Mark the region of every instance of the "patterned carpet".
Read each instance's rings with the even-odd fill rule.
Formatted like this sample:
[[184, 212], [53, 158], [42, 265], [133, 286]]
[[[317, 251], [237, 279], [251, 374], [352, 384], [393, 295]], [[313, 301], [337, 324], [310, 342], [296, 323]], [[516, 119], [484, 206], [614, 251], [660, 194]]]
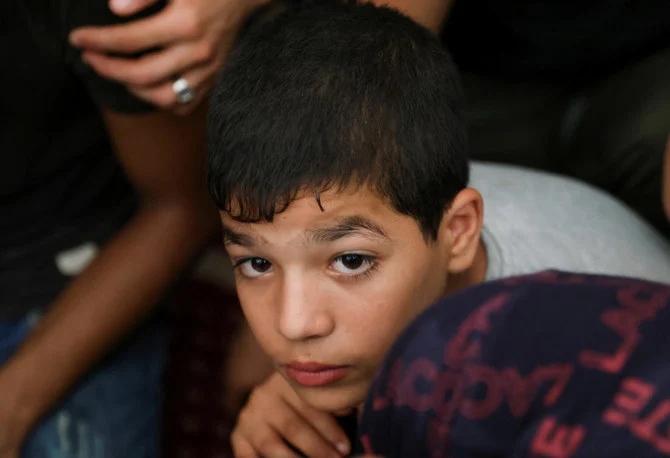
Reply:
[[230, 456], [229, 437], [234, 420], [226, 412], [224, 361], [231, 337], [242, 321], [239, 305], [234, 292], [201, 280], [189, 280], [181, 292], [175, 323], [171, 354], [166, 374], [166, 397], [164, 435], [164, 458], [226, 458]]

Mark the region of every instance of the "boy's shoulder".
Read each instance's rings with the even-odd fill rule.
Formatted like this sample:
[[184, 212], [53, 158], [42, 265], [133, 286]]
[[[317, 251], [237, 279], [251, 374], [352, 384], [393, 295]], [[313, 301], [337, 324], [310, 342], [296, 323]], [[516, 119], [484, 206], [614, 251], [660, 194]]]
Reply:
[[[632, 450], [630, 456], [658, 456], [659, 442], [647, 435], [640, 435], [638, 426], [649, 420], [649, 413], [670, 402], [670, 366], [665, 355], [670, 351], [670, 340], [665, 336], [670, 320], [670, 286], [633, 279], [547, 271], [532, 276], [518, 277], [481, 284], [444, 299], [421, 315], [400, 337], [390, 352], [369, 393], [361, 426], [364, 442], [374, 447], [369, 451], [385, 456], [405, 456], [410, 449], [440, 451], [442, 456], [468, 456], [484, 449], [499, 456], [537, 454], [550, 448], [554, 434], [574, 436], [563, 445], [571, 449], [561, 456], [587, 457], [600, 455], [598, 447], [615, 445], [617, 450]], [[654, 418], [657, 425], [667, 417], [667, 408], [663, 417]], [[387, 446], [382, 437], [392, 438], [386, 450], [379, 449]]]
[[600, 274], [632, 276], [654, 281], [664, 281], [670, 278], [670, 243], [629, 208], [603, 191], [574, 179], [518, 167], [475, 162], [472, 166], [470, 186], [482, 193], [484, 204], [484, 242], [487, 246], [489, 261], [488, 279], [525, 274], [547, 269], [555, 269]]

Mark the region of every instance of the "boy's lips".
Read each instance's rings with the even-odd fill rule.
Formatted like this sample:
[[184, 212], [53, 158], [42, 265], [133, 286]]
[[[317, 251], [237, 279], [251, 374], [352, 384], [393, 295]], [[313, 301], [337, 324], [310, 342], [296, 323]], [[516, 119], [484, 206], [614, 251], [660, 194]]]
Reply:
[[311, 387], [316, 387], [328, 385], [336, 382], [347, 376], [350, 370], [351, 366], [341, 365], [326, 365], [315, 362], [292, 362], [283, 366], [284, 373], [288, 378], [301, 385]]

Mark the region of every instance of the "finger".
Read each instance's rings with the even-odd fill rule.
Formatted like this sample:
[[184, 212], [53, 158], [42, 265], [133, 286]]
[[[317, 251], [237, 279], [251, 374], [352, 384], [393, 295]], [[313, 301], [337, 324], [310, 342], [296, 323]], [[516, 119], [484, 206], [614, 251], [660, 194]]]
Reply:
[[82, 52], [82, 60], [100, 75], [126, 85], [141, 86], [148, 86], [155, 85], [168, 79], [175, 75], [183, 74], [186, 69], [207, 63], [214, 58], [215, 49], [204, 42], [187, 42], [169, 47], [162, 51], [151, 53], [139, 58], [112, 57], [108, 55], [92, 52]]
[[[261, 424], [254, 424], [253, 436], [250, 436], [241, 431], [232, 433], [231, 442], [235, 458], [259, 457], [270, 458], [300, 458], [300, 455], [294, 452], [287, 446], [279, 435], [272, 429]], [[253, 438], [253, 445], [249, 440]]]
[[295, 411], [318, 432], [320, 436], [324, 438], [343, 455], [347, 455], [350, 451], [351, 446], [347, 436], [333, 415], [314, 409], [307, 405], [296, 396], [295, 398], [291, 397], [287, 400]]
[[157, 86], [148, 88], [142, 87], [129, 87], [130, 92], [139, 98], [158, 107], [166, 110], [170, 110], [178, 114], [189, 114], [203, 100], [208, 96], [213, 84], [213, 76], [207, 76], [213, 73], [210, 69], [204, 68], [197, 68], [185, 73], [181, 77], [187, 81], [190, 87], [194, 90], [195, 96], [193, 100], [186, 104], [180, 104], [177, 100], [176, 95], [172, 88], [173, 81], [168, 81]]
[[231, 445], [233, 452], [233, 456], [237, 458], [260, 458], [260, 455], [258, 455], [249, 442], [248, 442], [235, 431], [231, 436]]
[[74, 30], [69, 36], [70, 43], [76, 47], [99, 52], [129, 54], [163, 46], [174, 41], [197, 37], [198, 32], [197, 25], [191, 17], [196, 17], [185, 14], [175, 14], [173, 9], [168, 7], [163, 11], [147, 18], [136, 20], [125, 24], [104, 26], [85, 27]]
[[146, 8], [151, 5], [155, 4], [158, 0], [109, 0], [109, 6], [110, 10], [115, 14], [121, 16], [127, 16], [132, 15], [138, 13]]
[[290, 405], [287, 403], [280, 408], [276, 409], [272, 417], [268, 417], [268, 421], [271, 427], [285, 440], [304, 454], [311, 457], [336, 458], [342, 457], [340, 453], [336, 450], [333, 445], [327, 438], [323, 436], [305, 419]]

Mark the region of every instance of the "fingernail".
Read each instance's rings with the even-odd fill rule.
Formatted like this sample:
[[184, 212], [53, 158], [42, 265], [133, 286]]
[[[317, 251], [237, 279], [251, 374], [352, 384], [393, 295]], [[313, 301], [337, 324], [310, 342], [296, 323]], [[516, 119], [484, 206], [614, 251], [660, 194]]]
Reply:
[[80, 41], [79, 36], [77, 33], [78, 32], [72, 32], [69, 36], [69, 40], [72, 46], [78, 47], [80, 45]]
[[349, 453], [349, 444], [345, 442], [341, 442], [337, 444], [336, 443], [336, 447], [339, 452], [345, 455]]
[[113, 11], [122, 12], [129, 9], [132, 6], [133, 0], [111, 0], [110, 3], [110, 7]]

